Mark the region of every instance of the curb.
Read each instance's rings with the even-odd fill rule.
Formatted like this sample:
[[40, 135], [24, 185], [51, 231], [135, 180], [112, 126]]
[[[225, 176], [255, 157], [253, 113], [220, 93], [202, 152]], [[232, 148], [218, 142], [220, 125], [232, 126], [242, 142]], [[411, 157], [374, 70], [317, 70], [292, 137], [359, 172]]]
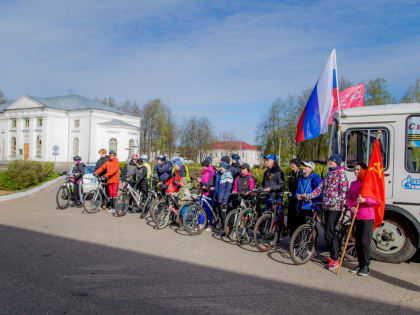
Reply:
[[51, 185], [64, 178], [66, 176], [60, 176], [60, 177], [45, 183], [39, 186], [29, 190], [23, 192], [0, 196], [0, 202], [3, 201], [11, 200], [27, 196], [33, 194], [42, 190]]

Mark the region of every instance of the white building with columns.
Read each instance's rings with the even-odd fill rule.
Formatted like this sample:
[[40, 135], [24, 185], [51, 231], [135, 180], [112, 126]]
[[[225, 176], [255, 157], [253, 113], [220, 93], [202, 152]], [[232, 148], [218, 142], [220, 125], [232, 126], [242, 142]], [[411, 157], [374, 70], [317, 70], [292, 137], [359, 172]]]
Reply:
[[0, 105], [0, 159], [4, 161], [20, 159], [24, 160], [70, 162], [76, 154], [81, 156], [84, 163], [98, 160], [98, 149], [115, 150], [120, 161], [126, 160], [130, 154], [136, 152], [139, 142], [140, 118], [78, 95], [72, 95], [53, 97], [40, 97], [24, 95], [15, 101]]

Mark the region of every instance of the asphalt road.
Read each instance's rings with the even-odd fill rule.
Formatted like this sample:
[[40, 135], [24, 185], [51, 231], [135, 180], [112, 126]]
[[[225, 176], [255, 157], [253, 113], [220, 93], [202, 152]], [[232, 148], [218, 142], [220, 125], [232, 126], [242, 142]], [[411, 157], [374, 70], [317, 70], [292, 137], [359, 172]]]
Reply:
[[156, 230], [144, 220], [133, 214], [119, 219], [106, 212], [91, 215], [85, 214], [79, 209], [56, 210], [55, 193], [60, 184], [55, 184], [40, 192], [28, 197], [0, 203], [0, 314], [77, 314], [82, 313], [101, 314], [168, 313], [216, 313], [259, 314], [300, 313], [354, 314], [367, 313], [420, 313], [420, 264], [418, 260], [397, 265], [375, 262], [371, 266], [371, 277], [361, 277], [347, 272], [355, 264], [346, 264], [339, 277], [324, 268], [316, 259], [302, 266], [293, 265], [285, 249], [261, 254], [251, 247], [242, 247], [220, 240], [216, 234], [208, 232], [192, 238], [174, 227], [163, 230]]

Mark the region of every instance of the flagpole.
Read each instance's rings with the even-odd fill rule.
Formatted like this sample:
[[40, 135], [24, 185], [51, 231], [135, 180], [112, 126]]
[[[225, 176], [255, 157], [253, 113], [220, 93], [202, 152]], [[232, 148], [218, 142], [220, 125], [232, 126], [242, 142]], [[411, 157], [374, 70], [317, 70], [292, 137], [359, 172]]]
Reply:
[[339, 264], [336, 274], [337, 275], [341, 274], [340, 273], [340, 271], [348, 245], [351, 234], [354, 224], [355, 220], [359, 207], [359, 202], [357, 202], [357, 203], [350, 227], [348, 232], [344, 248], [343, 249]]
[[337, 92], [337, 96], [338, 114], [338, 126], [337, 142], [338, 150], [342, 149], [341, 148], [341, 133], [342, 129], [341, 120], [341, 109], [339, 87], [338, 73], [337, 58], [335, 58], [336, 68], [336, 76]]

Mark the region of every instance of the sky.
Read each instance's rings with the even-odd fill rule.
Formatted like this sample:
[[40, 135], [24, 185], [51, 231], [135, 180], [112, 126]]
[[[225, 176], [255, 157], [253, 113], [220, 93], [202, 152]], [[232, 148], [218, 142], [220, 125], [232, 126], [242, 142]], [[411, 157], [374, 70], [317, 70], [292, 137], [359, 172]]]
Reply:
[[420, 0], [401, 1], [395, 0], [310, 1], [178, 0], [97, 1], [93, 0], [53, 1], [22, 1], [0, 0], [0, 88], [9, 98], [17, 98], [23, 95], [48, 96], [66, 95], [71, 92], [91, 98], [112, 96], [120, 103], [132, 99], [142, 104], [153, 98], [160, 98], [172, 109], [179, 123], [193, 115], [209, 116], [217, 135], [224, 131], [233, 132], [236, 138], [253, 144], [258, 123], [277, 97], [285, 98], [313, 87], [332, 49], [337, 49], [338, 78], [344, 77], [356, 83], [379, 77], [386, 78], [391, 95], [399, 97], [420, 77]]

